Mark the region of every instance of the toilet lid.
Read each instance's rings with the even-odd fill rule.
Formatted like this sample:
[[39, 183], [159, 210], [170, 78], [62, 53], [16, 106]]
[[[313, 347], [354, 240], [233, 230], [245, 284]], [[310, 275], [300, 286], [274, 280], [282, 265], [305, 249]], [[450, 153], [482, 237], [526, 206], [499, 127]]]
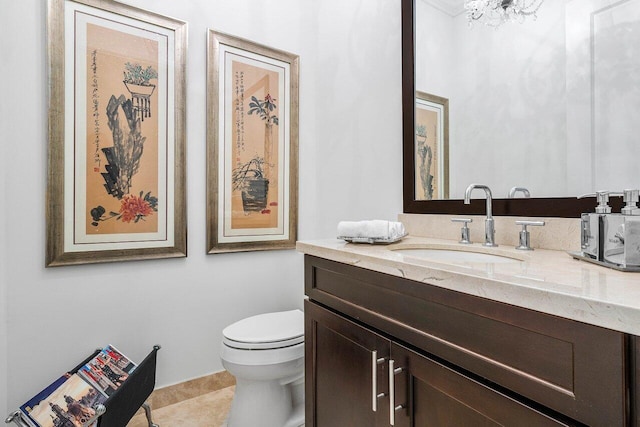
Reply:
[[230, 347], [244, 349], [272, 349], [286, 347], [298, 344], [304, 342], [304, 315], [302, 311], [296, 310], [263, 314], [243, 319], [227, 327], [223, 331], [223, 342]]

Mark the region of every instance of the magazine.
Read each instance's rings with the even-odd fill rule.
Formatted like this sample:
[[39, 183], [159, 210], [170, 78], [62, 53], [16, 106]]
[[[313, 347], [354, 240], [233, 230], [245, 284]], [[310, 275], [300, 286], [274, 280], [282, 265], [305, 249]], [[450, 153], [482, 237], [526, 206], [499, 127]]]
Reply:
[[34, 427], [85, 427], [90, 419], [96, 415], [96, 407], [105, 401], [106, 397], [95, 388], [82, 379], [79, 375], [67, 373], [52, 383], [19, 408]]
[[[67, 373], [57, 379], [27, 402], [20, 407], [23, 421], [31, 427], [88, 427], [88, 423], [96, 414], [96, 409], [99, 404], [103, 404], [128, 378], [137, 365], [111, 345], [108, 345], [75, 373]], [[92, 427], [97, 426], [97, 420], [91, 423]]]
[[112, 346], [108, 345], [78, 371], [79, 375], [96, 388], [103, 394], [108, 397], [112, 395], [127, 379], [137, 365]]

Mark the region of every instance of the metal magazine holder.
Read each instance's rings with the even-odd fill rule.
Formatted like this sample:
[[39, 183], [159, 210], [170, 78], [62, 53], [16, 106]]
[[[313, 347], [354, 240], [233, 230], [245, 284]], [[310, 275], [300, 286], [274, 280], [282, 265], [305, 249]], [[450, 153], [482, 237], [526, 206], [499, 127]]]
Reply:
[[[141, 407], [144, 409], [149, 427], [160, 427], [152, 422], [150, 406], [145, 402], [155, 387], [157, 352], [161, 347], [156, 344], [152, 350], [113, 394], [102, 404], [97, 406], [95, 416], [86, 422], [84, 426], [90, 426], [97, 419], [97, 427], [124, 427]], [[30, 425], [23, 417], [22, 411], [17, 410], [6, 418], [5, 424], [13, 423], [21, 427], [29, 427]], [[70, 371], [71, 374], [75, 373], [102, 350], [98, 348], [94, 353]]]

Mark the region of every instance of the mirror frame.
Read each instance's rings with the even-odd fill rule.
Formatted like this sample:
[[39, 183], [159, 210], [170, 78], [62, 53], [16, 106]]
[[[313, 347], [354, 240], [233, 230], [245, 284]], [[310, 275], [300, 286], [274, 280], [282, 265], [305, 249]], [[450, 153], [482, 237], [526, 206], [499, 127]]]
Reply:
[[[473, 199], [470, 205], [466, 205], [460, 200], [437, 200], [425, 201], [415, 200], [415, 166], [414, 142], [415, 136], [415, 27], [415, 2], [420, 0], [401, 0], [402, 83], [403, 125], [403, 212], [421, 214], [447, 214], [480, 215], [485, 214], [485, 201], [481, 199]], [[592, 198], [559, 197], [557, 198], [531, 198], [493, 199], [493, 214], [503, 216], [550, 217], [579, 217], [584, 212], [593, 212], [596, 204]], [[619, 211], [622, 206], [621, 197], [612, 197], [610, 203], [614, 211]]]

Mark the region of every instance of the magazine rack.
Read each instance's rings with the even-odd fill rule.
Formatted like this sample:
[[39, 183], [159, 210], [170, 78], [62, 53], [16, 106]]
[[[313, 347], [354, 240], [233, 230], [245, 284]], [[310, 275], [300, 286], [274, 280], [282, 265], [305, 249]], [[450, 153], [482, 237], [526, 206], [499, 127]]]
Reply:
[[[156, 344], [152, 350], [113, 394], [102, 404], [97, 406], [95, 416], [84, 425], [89, 426], [97, 419], [97, 427], [122, 427], [126, 425], [141, 406], [145, 412], [149, 427], [160, 427], [152, 422], [150, 406], [145, 402], [155, 387], [157, 352], [161, 347]], [[13, 423], [21, 427], [29, 427], [29, 423], [24, 419], [21, 411], [16, 411], [6, 418], [5, 424]], [[98, 349], [68, 373], [75, 373], [98, 354], [102, 349]]]

